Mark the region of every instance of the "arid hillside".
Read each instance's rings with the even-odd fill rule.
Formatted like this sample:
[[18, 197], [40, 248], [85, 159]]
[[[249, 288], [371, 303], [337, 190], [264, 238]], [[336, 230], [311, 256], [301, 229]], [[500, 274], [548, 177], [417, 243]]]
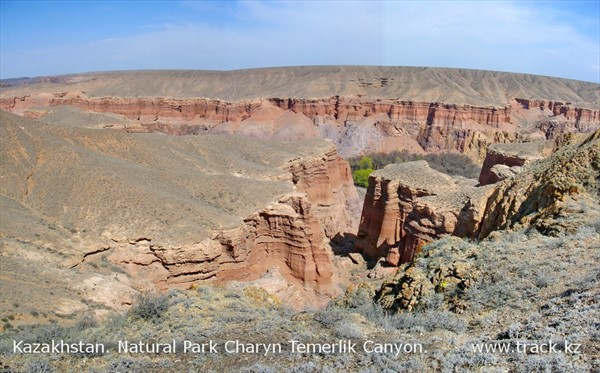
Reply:
[[[600, 240], [600, 131], [584, 136], [570, 136], [551, 156], [523, 165], [518, 173], [480, 188], [430, 170], [424, 161], [390, 166], [373, 175], [362, 217], [370, 216], [365, 234], [382, 234], [381, 240], [366, 240], [368, 244], [382, 241], [384, 245], [375, 249], [399, 249], [414, 255], [407, 263], [389, 263], [403, 257], [402, 252], [389, 253], [365, 250], [365, 256], [377, 255], [389, 262], [374, 266], [355, 252], [335, 259], [337, 267], [349, 269], [353, 277], [343, 293], [321, 309], [293, 310], [268, 288], [276, 274], [269, 272], [258, 282], [244, 284], [231, 282], [224, 286], [198, 281], [192, 289], [135, 297], [128, 311], [111, 313], [107, 321], [95, 320], [88, 316], [73, 322], [61, 310], [41, 311], [42, 318], [58, 320], [57, 324], [11, 327], [26, 315], [38, 313], [21, 305], [2, 312], [7, 330], [0, 335], [0, 351], [5, 371], [58, 372], [72, 369], [108, 372], [123, 371], [174, 372], [186, 371], [253, 372], [456, 372], [491, 371], [514, 372], [598, 372], [598, 330], [600, 286], [599, 244]], [[72, 354], [16, 354], [11, 351], [14, 341], [49, 343], [54, 340], [101, 342], [107, 351]], [[37, 266], [10, 275], [18, 292], [29, 288], [45, 266]], [[121, 349], [124, 340], [150, 348], [158, 341], [174, 348], [150, 353]], [[3, 245], [3, 266], [7, 257], [15, 264], [33, 260], [42, 250], [22, 250], [20, 256], [7, 256], [5, 248], [16, 244]], [[458, 237], [456, 220], [477, 220], [468, 233], [479, 237]], [[214, 352], [186, 349], [185, 342], [214, 343]], [[479, 211], [472, 193], [477, 187], [488, 191], [477, 196], [484, 201]], [[334, 346], [338, 348], [298, 350], [299, 345]], [[94, 268], [81, 265], [70, 271], [72, 277]], [[56, 292], [57, 285], [40, 284], [47, 291]], [[520, 153], [512, 146], [507, 154], [530, 154], [531, 149]], [[438, 183], [426, 183], [432, 176], [440, 179]], [[242, 347], [233, 350], [236, 340]], [[341, 345], [356, 348], [342, 350]]]
[[306, 67], [273, 68], [229, 71], [138, 71], [82, 74], [12, 82], [13, 86], [0, 90], [0, 109], [28, 117], [55, 120], [60, 107], [110, 115], [102, 121], [94, 121], [96, 127], [122, 128], [130, 132], [164, 132], [170, 134], [236, 134], [277, 141], [289, 141], [317, 137], [330, 138], [344, 157], [375, 151], [407, 150], [414, 153], [452, 151], [464, 153], [481, 160], [489, 143], [523, 141], [533, 138], [551, 138], [566, 132], [588, 132], [600, 127], [599, 84], [530, 75], [475, 70], [409, 67], [313, 66]]
[[129, 97], [208, 98], [226, 101], [238, 101], [272, 97], [309, 99], [336, 96], [368, 96], [374, 98], [387, 98], [459, 104], [500, 106], [508, 104], [516, 97], [541, 100], [554, 100], [583, 105], [597, 103], [598, 85], [594, 83], [532, 75], [476, 70], [416, 67], [334, 66], [306, 66], [224, 71], [133, 71], [93, 73], [63, 76], [59, 79], [47, 79], [31, 84], [2, 89], [2, 97], [17, 96], [45, 91], [51, 93], [63, 92], [65, 87], [70, 91], [84, 91], [91, 97]]
[[[87, 310], [89, 302], [110, 309], [123, 307], [131, 302], [131, 294], [141, 290], [188, 287], [197, 280], [256, 280], [268, 270], [278, 271], [280, 284], [287, 284], [291, 303], [317, 303], [338, 292], [329, 240], [339, 234], [351, 231], [356, 222], [349, 211], [358, 202], [347, 162], [341, 159], [330, 142], [318, 139], [281, 145], [235, 136], [168, 136], [164, 134], [132, 134], [111, 129], [99, 130], [44, 124], [1, 111], [1, 145], [0, 228], [2, 292], [2, 309], [10, 308], [17, 290], [32, 294], [21, 301], [22, 308], [47, 309], [69, 314]], [[46, 292], [53, 287], [53, 295]]]

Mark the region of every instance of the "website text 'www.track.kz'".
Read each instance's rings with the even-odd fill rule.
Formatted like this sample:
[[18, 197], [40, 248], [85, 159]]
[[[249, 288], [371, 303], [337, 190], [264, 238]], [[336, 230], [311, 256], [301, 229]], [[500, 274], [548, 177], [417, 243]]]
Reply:
[[496, 341], [476, 343], [471, 343], [471, 351], [474, 353], [482, 353], [505, 354], [513, 353], [536, 354], [551, 354], [555, 353], [576, 354], [581, 353], [581, 344], [568, 341], [569, 340], [553, 340], [551, 339], [547, 341], [523, 341], [519, 340], [515, 341]]

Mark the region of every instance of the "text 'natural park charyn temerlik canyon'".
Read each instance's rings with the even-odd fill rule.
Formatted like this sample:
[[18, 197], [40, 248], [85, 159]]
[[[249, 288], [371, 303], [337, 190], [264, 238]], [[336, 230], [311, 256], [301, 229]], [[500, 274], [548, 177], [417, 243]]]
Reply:
[[[145, 71], [94, 73], [3, 81], [0, 90], [1, 150], [0, 191], [2, 296], [14, 303], [15, 293], [28, 295], [19, 301], [21, 309], [44, 309], [66, 319], [88, 313], [102, 320], [112, 312], [129, 309], [139, 294], [215, 284], [237, 289], [258, 288], [295, 310], [318, 310], [354, 291], [364, 281], [372, 299], [384, 309], [400, 312], [414, 311], [440, 293], [451, 311], [460, 314], [471, 307], [463, 294], [492, 275], [478, 244], [485, 246], [528, 228], [548, 238], [576, 234], [585, 222], [600, 220], [600, 117], [599, 84], [540, 76], [472, 70], [429, 68], [333, 66], [276, 68], [229, 71]], [[390, 164], [369, 174], [367, 190], [356, 190], [348, 158], [396, 151], [423, 157], [433, 154], [461, 154], [482, 168], [478, 180], [444, 173], [422, 160]], [[41, 320], [23, 316], [18, 322], [25, 324]], [[450, 301], [452, 289], [461, 289]]]

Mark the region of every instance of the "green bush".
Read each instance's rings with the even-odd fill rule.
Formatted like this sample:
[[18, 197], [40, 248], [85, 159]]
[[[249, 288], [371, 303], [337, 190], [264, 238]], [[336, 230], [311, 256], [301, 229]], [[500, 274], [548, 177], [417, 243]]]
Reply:
[[363, 156], [358, 163], [358, 165], [359, 169], [363, 170], [370, 169], [374, 169], [373, 159], [367, 156]]
[[355, 185], [360, 186], [366, 188], [368, 187], [368, 182], [369, 176], [374, 170], [370, 168], [366, 169], [361, 169], [353, 172], [353, 180]]

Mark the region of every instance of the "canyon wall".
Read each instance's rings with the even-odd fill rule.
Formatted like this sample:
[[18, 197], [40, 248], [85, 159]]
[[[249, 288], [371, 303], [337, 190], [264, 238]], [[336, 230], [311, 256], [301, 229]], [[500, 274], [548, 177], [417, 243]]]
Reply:
[[151, 281], [158, 289], [179, 288], [188, 288], [197, 281], [212, 280], [223, 282], [232, 281], [254, 281], [276, 267], [290, 286], [298, 286], [309, 292], [327, 296], [337, 295], [336, 273], [332, 263], [333, 254], [324, 235], [320, 221], [314, 213], [307, 195], [303, 193], [292, 193], [282, 197], [276, 202], [246, 217], [241, 225], [236, 228], [212, 231], [211, 237], [195, 244], [175, 246], [154, 244], [149, 240], [144, 240], [115, 243], [105, 250], [110, 250], [109, 260], [122, 267], [135, 278]]
[[[486, 155], [479, 178], [480, 185], [486, 185], [496, 183], [502, 179], [502, 174], [509, 175], [520, 171], [521, 167], [543, 158], [549, 156], [551, 152], [551, 143], [546, 141], [537, 141], [535, 142], [503, 144], [493, 144], [488, 146]], [[500, 165], [505, 167], [499, 168]]]
[[83, 92], [35, 93], [28, 96], [0, 98], [0, 108], [20, 115], [41, 118], [56, 106], [69, 106], [92, 112], [117, 114], [130, 121], [123, 129], [130, 132], [163, 132], [176, 135], [215, 133], [227, 134], [238, 133], [265, 139], [281, 139], [287, 141], [319, 136], [331, 139], [344, 157], [375, 151], [407, 150], [413, 152], [458, 151], [482, 160], [488, 144], [521, 141], [515, 117], [523, 116], [522, 111], [543, 113], [548, 120], [537, 122], [537, 130], [548, 138], [564, 132], [588, 132], [600, 127], [600, 111], [568, 106], [562, 103], [517, 99], [515, 104], [503, 107], [482, 107], [434, 102], [423, 102], [353, 96], [337, 96], [315, 99], [287, 98], [270, 98], [233, 102], [201, 98], [157, 98], [89, 97]]

